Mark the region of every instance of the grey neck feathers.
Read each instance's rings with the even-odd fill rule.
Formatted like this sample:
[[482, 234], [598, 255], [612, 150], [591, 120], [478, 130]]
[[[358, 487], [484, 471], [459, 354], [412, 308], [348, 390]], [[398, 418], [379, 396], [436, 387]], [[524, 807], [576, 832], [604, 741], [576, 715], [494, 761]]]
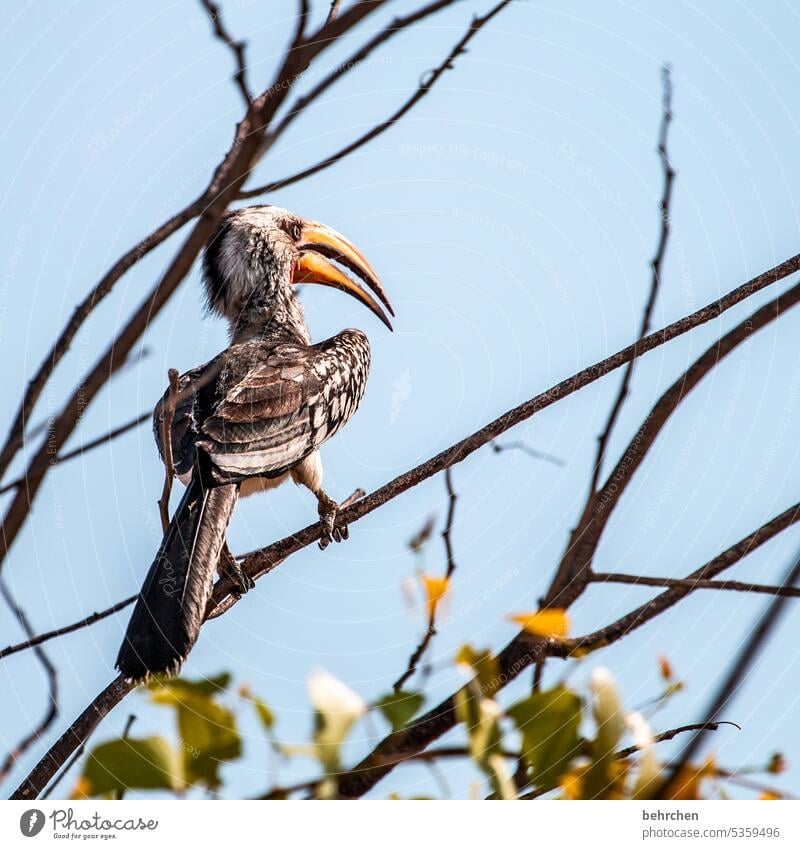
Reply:
[[232, 343], [252, 338], [273, 339], [277, 341], [294, 341], [310, 345], [310, 336], [304, 317], [304, 312], [290, 284], [276, 286], [268, 299], [254, 295], [232, 316], [228, 315], [230, 339]]

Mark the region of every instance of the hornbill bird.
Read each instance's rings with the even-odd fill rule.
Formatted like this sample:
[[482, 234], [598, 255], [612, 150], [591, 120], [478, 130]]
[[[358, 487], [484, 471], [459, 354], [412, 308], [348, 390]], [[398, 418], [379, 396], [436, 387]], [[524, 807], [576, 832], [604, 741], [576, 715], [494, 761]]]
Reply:
[[[239, 497], [277, 486], [290, 477], [316, 495], [322, 531], [320, 547], [347, 538], [348, 532], [337, 516], [338, 504], [323, 491], [319, 447], [351, 418], [363, 396], [370, 363], [370, 348], [366, 335], [350, 328], [323, 342], [312, 345], [294, 285], [321, 284], [338, 288], [357, 298], [392, 329], [380, 302], [394, 315], [377, 275], [360, 251], [337, 231], [274, 206], [253, 206], [226, 213], [204, 251], [203, 276], [209, 309], [228, 319], [231, 345], [212, 360], [180, 376], [177, 395], [166, 393], [154, 410], [154, 429], [159, 450], [164, 459], [163, 424], [168, 402], [173, 410], [171, 444], [174, 468], [186, 489], [143, 584], [115, 665], [126, 679], [139, 680], [158, 673], [176, 674], [197, 639], [212, 587], [215, 570], [232, 577], [240, 594], [253, 586], [227, 547], [226, 530]], [[343, 268], [355, 273], [378, 298], [362, 287]]]

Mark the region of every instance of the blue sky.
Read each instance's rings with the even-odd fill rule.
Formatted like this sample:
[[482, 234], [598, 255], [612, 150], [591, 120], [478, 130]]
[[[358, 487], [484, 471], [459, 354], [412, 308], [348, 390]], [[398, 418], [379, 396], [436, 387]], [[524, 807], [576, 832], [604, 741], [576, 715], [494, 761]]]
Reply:
[[[796, 9], [778, 0], [752, 8], [742, 3], [517, 2], [482, 31], [442, 82], [405, 120], [351, 158], [268, 199], [346, 232], [379, 270], [397, 312], [394, 335], [340, 293], [311, 291], [303, 295], [313, 336], [321, 340], [349, 325], [367, 330], [374, 349], [370, 383], [359, 414], [323, 452], [329, 491], [341, 499], [357, 486], [373, 489], [534, 394], [634, 340], [657, 233], [661, 172], [654, 146], [660, 118], [660, 65], [673, 65], [675, 117], [669, 147], [677, 174], [671, 240], [653, 326], [663, 326], [796, 252], [800, 73], [795, 55]], [[6, 113], [0, 144], [6, 174], [0, 190], [0, 334], [3, 396], [15, 400], [73, 307], [118, 255], [197, 194], [228, 145], [241, 110], [229, 58], [196, 3], [84, 3], [12, 3], [3, 22], [0, 85]], [[710, 375], [671, 419], [617, 510], [598, 552], [597, 569], [680, 577], [797, 500], [797, 315], [789, 313], [760, 333]], [[207, 627], [185, 670], [198, 676], [230, 669], [275, 708], [282, 738], [303, 740], [312, 726], [305, 681], [313, 667], [324, 666], [369, 700], [390, 688], [420, 636], [422, 619], [407, 609], [401, 588], [416, 566], [405, 544], [430, 514], [445, 518], [445, 482], [435, 477], [356, 524], [346, 546], [304, 550], [263, 581], [231, 614]], [[498, 649], [515, 633], [506, 614], [536, 608], [580, 508], [598, 435], [619, 378], [618, 373], [574, 395], [508, 434], [566, 460], [563, 467], [484, 449], [453, 469], [459, 499], [453, 536], [457, 560], [449, 624], [434, 641], [430, 698], [447, 695], [459, 681], [449, 661], [462, 642]], [[147, 426], [52, 473], [3, 572], [39, 631], [70, 622], [135, 592], [156, 548], [162, 470]], [[658, 692], [657, 656], [666, 652], [688, 689], [657, 717], [658, 729], [695, 720], [766, 599], [698, 592], [684, 604], [570, 673], [580, 687], [596, 662], [611, 667], [631, 707]], [[278, 179], [326, 155], [390, 113], [461, 35], [472, 13], [490, 5], [462, 2], [404, 35], [346, 78], [294, 126], [258, 167], [252, 184]], [[226, 346], [225, 327], [204, 315], [196, 267], [142, 340], [148, 352], [101, 393], [68, 445], [77, 446], [154, 404], [171, 368], [188, 369]], [[719, 762], [731, 766], [764, 761], [776, 749], [798, 762], [796, 611], [792, 610], [726, 716], [744, 727], [710, 740]], [[37, 410], [36, 420], [49, 416], [155, 281], [179, 242], [175, 237], [127, 274], [88, 322]], [[715, 337], [783, 288], [786, 282], [642, 359], [610, 451], [620, 452], [657, 396]], [[62, 713], [52, 737], [108, 682], [127, 611], [47, 647], [61, 671]], [[247, 38], [253, 87], [267, 86], [293, 23], [295, 3], [223, 3], [228, 28]], [[313, 520], [316, 507], [308, 493], [288, 487], [240, 505], [230, 533], [234, 551], [265, 544]], [[0, 743], [7, 749], [45, 710], [45, 689], [35, 658], [23, 652], [0, 663]], [[631, 587], [592, 588], [573, 609], [573, 631], [581, 634], [629, 610], [651, 593]], [[735, 567], [731, 578], [776, 581], [800, 541], [796, 528]], [[248, 719], [246, 760], [226, 773], [231, 795], [254, 793], [265, 786], [263, 741]], [[154, 733], [166, 718], [135, 695], [103, 723], [96, 740], [119, 733], [130, 711], [137, 715], [137, 734]], [[377, 789], [412, 794], [437, 791], [426, 769], [408, 765]], [[471, 769], [444, 764], [456, 796], [468, 792]], [[352, 739], [351, 757], [365, 750], [382, 729], [364, 727]], [[0, 645], [20, 641], [18, 625], [0, 615]], [[344, 59], [359, 39], [324, 55], [319, 72]], [[437, 540], [426, 551], [426, 568], [443, 569], [443, 550]], [[25, 756], [6, 787], [9, 791], [41, 752]], [[304, 775], [300, 762], [277, 776], [288, 783]], [[800, 793], [800, 773], [793, 767], [783, 786]], [[387, 19], [384, 13], [359, 28], [363, 38]], [[525, 692], [517, 682], [503, 700]]]

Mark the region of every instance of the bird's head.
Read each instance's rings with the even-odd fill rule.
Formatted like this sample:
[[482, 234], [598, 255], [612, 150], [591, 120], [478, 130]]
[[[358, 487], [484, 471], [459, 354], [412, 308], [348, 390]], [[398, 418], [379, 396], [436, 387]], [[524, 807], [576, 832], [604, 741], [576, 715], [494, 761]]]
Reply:
[[[381, 304], [394, 315], [379, 279], [362, 253], [345, 237], [325, 225], [303, 218], [277, 206], [250, 206], [226, 213], [205, 249], [203, 264], [203, 275], [209, 308], [229, 320], [233, 336], [249, 331], [263, 329], [273, 324], [294, 326], [305, 334], [302, 310], [295, 297], [294, 288], [297, 284], [322, 284], [347, 292], [366, 306], [391, 330], [391, 325]], [[351, 271], [367, 285], [365, 289], [343, 269]]]

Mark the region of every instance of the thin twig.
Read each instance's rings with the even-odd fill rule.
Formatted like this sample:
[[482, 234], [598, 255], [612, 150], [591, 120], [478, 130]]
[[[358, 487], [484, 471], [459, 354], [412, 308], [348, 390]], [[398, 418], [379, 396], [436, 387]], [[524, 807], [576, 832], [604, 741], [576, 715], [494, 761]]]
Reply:
[[118, 676], [99, 693], [43, 757], [10, 798], [15, 799], [32, 799], [37, 797], [42, 790], [67, 760], [79, 747], [84, 745], [99, 723], [136, 685], [132, 682], [126, 682], [122, 676]]
[[660, 587], [675, 587], [691, 589], [725, 590], [732, 591], [757, 593], [789, 597], [800, 597], [800, 588], [789, 586], [779, 586], [759, 584], [728, 580], [721, 581], [705, 580], [678, 579], [633, 575], [621, 573], [602, 573], [592, 572], [590, 581], [598, 583], [611, 583]]
[[[671, 213], [670, 206], [675, 172], [670, 161], [667, 147], [669, 127], [672, 120], [672, 87], [670, 66], [666, 65], [662, 69], [662, 119], [659, 133], [657, 149], [663, 169], [663, 189], [659, 204], [660, 231], [656, 251], [651, 261], [651, 278], [648, 297], [644, 307], [639, 334], [639, 338], [646, 336], [650, 329], [653, 312], [661, 283], [662, 267], [670, 234], [671, 222]], [[590, 499], [597, 491], [608, 444], [629, 391], [636, 360], [632, 360], [624, 371], [620, 385], [606, 424], [598, 440], [598, 444], [589, 491]]]
[[[420, 662], [436, 633], [436, 614], [439, 600], [435, 599], [430, 603], [427, 626], [422, 639], [410, 657], [406, 669], [393, 685], [393, 691], [399, 692], [408, 679], [415, 673]], [[442, 534], [446, 555], [446, 566], [445, 579], [449, 582], [455, 570], [456, 565], [451, 537], [456, 504], [458, 496], [454, 489], [452, 479], [452, 470], [450, 466], [445, 471], [445, 481], [448, 498], [448, 510], [445, 525]]]
[[516, 450], [521, 452], [534, 459], [545, 461], [561, 467], [566, 465], [565, 461], [557, 456], [542, 452], [532, 448], [523, 441], [514, 441], [501, 444], [496, 442], [492, 442], [492, 448], [495, 453], [499, 453]]
[[[523, 631], [513, 638], [497, 656], [498, 673], [487, 688], [486, 695], [491, 696], [511, 682], [525, 669], [546, 657], [566, 658], [615, 643], [694, 591], [683, 588], [672, 588], [651, 601], [594, 633], [572, 640], [550, 640], [534, 636]], [[349, 772], [339, 778], [338, 789], [340, 795], [347, 798], [358, 798], [375, 786], [392, 768], [386, 759], [401, 759], [407, 754], [421, 751], [457, 724], [455, 696], [451, 695], [421, 717], [413, 719], [407, 726], [389, 735]], [[784, 530], [800, 520], [800, 502], [771, 520], [691, 574], [691, 578], [712, 577], [730, 567]]]
[[[738, 287], [719, 299], [568, 378], [504, 414], [471, 435], [385, 485], [344, 510], [341, 517], [344, 522], [353, 523], [431, 476], [459, 462], [512, 427], [624, 365], [630, 358], [642, 355], [713, 319], [747, 298], [800, 268], [800, 254]], [[107, 687], [47, 753], [16, 792], [15, 798], [34, 798], [80, 744], [88, 722], [97, 709], [107, 713], [130, 689], [119, 677]], [[420, 751], [456, 723], [454, 703], [452, 697], [413, 723], [414, 733], [405, 728], [381, 744], [362, 763], [360, 779], [345, 788], [351, 795], [362, 795], [386, 773], [382, 768], [373, 768], [371, 758], [381, 756], [382, 747], [393, 750], [398, 746]], [[574, 641], [553, 642], [519, 635], [498, 655], [503, 686], [546, 653], [563, 657], [581, 645]], [[291, 554], [317, 541], [321, 535], [318, 522], [245, 558], [243, 569], [250, 577], [257, 578], [268, 573]], [[800, 504], [763, 526], [739, 544], [720, 555], [728, 566], [800, 518]], [[219, 608], [229, 609], [237, 601], [231, 596], [232, 582], [223, 578], [217, 583], [208, 606], [208, 615], [213, 616]], [[665, 592], [667, 607], [674, 596], [681, 598], [691, 590], [673, 588]], [[624, 617], [612, 626], [621, 630], [617, 640], [629, 625]], [[633, 611], [634, 627], [650, 611]], [[716, 573], [689, 576], [705, 579]], [[607, 637], [601, 631], [594, 636]]]
[[253, 98], [246, 81], [246, 71], [247, 65], [245, 53], [246, 44], [245, 40], [236, 40], [229, 33], [223, 24], [221, 7], [211, 0], [199, 0], [208, 14], [216, 37], [224, 43], [233, 52], [236, 69], [234, 76], [234, 80], [248, 108], [252, 104]]
[[[714, 722], [720, 713], [738, 693], [740, 685], [754, 663], [763, 647], [780, 621], [788, 599], [783, 595], [779, 595], [768, 604], [760, 616], [755, 626], [732, 662], [728, 673], [705, 712], [707, 718], [706, 723]], [[662, 787], [658, 798], [678, 779], [682, 770], [696, 754], [704, 739], [704, 729], [700, 728], [689, 741], [678, 757]], [[800, 579], [800, 553], [793, 560], [782, 583], [782, 587], [793, 587]]]
[[[381, 487], [342, 513], [342, 520], [351, 524], [414, 486], [464, 459], [511, 428], [627, 363], [633, 357], [640, 356], [693, 329], [714, 319], [746, 298], [774, 282], [800, 269], [800, 254], [733, 290], [718, 300], [630, 345], [605, 359], [580, 371], [505, 413], [479, 430]], [[245, 560], [243, 567], [247, 574], [256, 579], [266, 574], [291, 554], [320, 539], [320, 528], [317, 522], [257, 552]], [[757, 318], [761, 325], [768, 323], [764, 316], [774, 317], [800, 297], [800, 285], [763, 307], [744, 323], [743, 339], [754, 329], [753, 321]], [[234, 587], [232, 580], [222, 579], [216, 586], [210, 602], [210, 613], [224, 600], [227, 609], [238, 601], [230, 594]], [[692, 368], [709, 370], [712, 364], [706, 364], [707, 352]], [[729, 342], [740, 327], [723, 337]], [[716, 352], [715, 346], [709, 351]]]
[[0, 649], [0, 660], [18, 652], [33, 648], [47, 641], [73, 632], [93, 624], [123, 609], [133, 603], [139, 595], [137, 594], [120, 601], [108, 608], [90, 615], [72, 624], [32, 637], [26, 641]]
[[[49, 461], [61, 448], [79, 422], [86, 408], [125, 361], [129, 353], [191, 269], [197, 256], [212, 234], [219, 220], [238, 193], [254, 164], [262, 154], [265, 132], [293, 86], [317, 56], [355, 25], [380, 8], [386, 0], [354, 4], [308, 39], [295, 40], [287, 52], [272, 85], [258, 97], [237, 126], [233, 143], [198, 201], [168, 222], [171, 226], [180, 219], [185, 221], [198, 216], [193, 228], [163, 274], [142, 303], [110, 343], [98, 361], [71, 394], [52, 421], [47, 435], [33, 455], [25, 472], [26, 487], [18, 489], [3, 518], [0, 542], [0, 565], [28, 517], [34, 499], [51, 466]], [[6, 445], [14, 444], [17, 431], [23, 432], [27, 412], [54, 368], [48, 359], [37, 374], [35, 391], [27, 393]], [[70, 339], [95, 306], [91, 297], [77, 315], [77, 323], [64, 332]], [[0, 476], [18, 449], [14, 447], [0, 450]], [[68, 345], [56, 342], [56, 354], [62, 357]], [[128, 262], [126, 269], [139, 259], [135, 254]]]
[[[573, 531], [546, 598], [547, 607], [567, 607], [580, 596], [588, 585], [594, 555], [613, 512], [667, 422], [690, 392], [727, 356], [786, 311], [800, 302], [800, 283], [758, 309], [735, 326], [714, 343], [683, 372], [661, 396], [652, 408], [594, 498], [588, 501], [582, 517]], [[636, 345], [645, 345], [651, 334]]]
[[[21, 756], [44, 735], [59, 714], [58, 697], [58, 671], [42, 648], [37, 647], [34, 651], [37, 659], [43, 670], [47, 681], [48, 691], [48, 706], [42, 720], [12, 748], [0, 766], [0, 783], [2, 783]], [[4, 580], [0, 579], [0, 590], [6, 603], [13, 613], [25, 633], [29, 638], [33, 636], [34, 632], [25, 612], [16, 600]]]
[[[245, 190], [239, 193], [239, 198], [251, 198], [270, 193], [307, 178], [329, 167], [362, 147], [380, 135], [404, 117], [417, 103], [423, 99], [446, 71], [453, 68], [453, 64], [457, 57], [466, 52], [466, 46], [482, 27], [513, 0], [504, 0], [482, 17], [475, 17], [466, 33], [452, 49], [442, 63], [424, 75], [418, 87], [408, 99], [389, 117], [332, 155], [311, 166], [285, 178], [271, 182], [257, 188]], [[445, 1], [431, 5], [439, 8], [450, 4]], [[397, 31], [397, 24], [393, 21], [392, 28]]]
[[341, 0], [332, 0], [326, 23], [330, 23], [337, 17]]
[[169, 387], [166, 400], [164, 405], [162, 427], [162, 441], [165, 472], [165, 477], [161, 497], [158, 503], [163, 531], [166, 535], [170, 523], [169, 510], [169, 503], [175, 471], [173, 460], [172, 439], [172, 429], [177, 401], [179, 393], [179, 374], [176, 369], [172, 368], [168, 370]]
[[[653, 741], [657, 743], [671, 740], [677, 736], [684, 733], [700, 730], [707, 731], [717, 731], [720, 726], [727, 725], [734, 727], [741, 732], [741, 727], [736, 723], [729, 721], [715, 721], [710, 722], [690, 724], [674, 728], [658, 734], [654, 736]], [[634, 755], [641, 751], [641, 747], [637, 746], [632, 746], [615, 752], [615, 757], [619, 759], [624, 759]]]
[[[71, 451], [57, 455], [51, 465], [62, 464], [78, 457], [82, 457], [89, 451], [113, 441], [119, 437], [138, 427], [153, 415], [149, 412], [145, 412], [133, 419]], [[25, 478], [19, 478], [0, 487], [0, 495], [25, 484]]]

